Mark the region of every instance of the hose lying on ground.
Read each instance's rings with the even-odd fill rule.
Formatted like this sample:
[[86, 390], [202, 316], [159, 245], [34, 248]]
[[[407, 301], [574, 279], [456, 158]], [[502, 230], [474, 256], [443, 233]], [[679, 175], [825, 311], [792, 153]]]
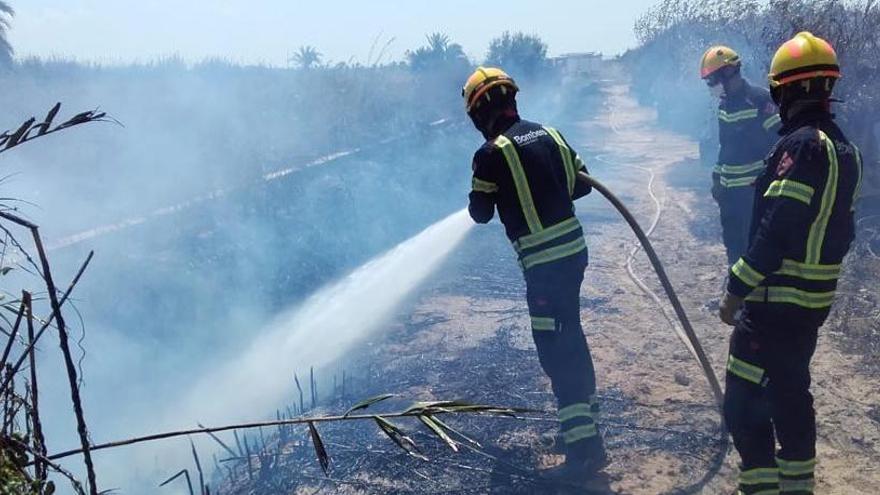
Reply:
[[[682, 329], [675, 316], [670, 314], [660, 298], [636, 273], [633, 264], [636, 255], [641, 249], [641, 245], [637, 244], [630, 252], [625, 264], [626, 270], [632, 280], [645, 294], [649, 296], [660, 309], [663, 315], [692, 356], [699, 362], [699, 358], [690, 341], [687, 335]], [[656, 175], [652, 169], [635, 165], [624, 165], [648, 173], [650, 177], [647, 189], [648, 194], [655, 204], [656, 210], [653, 218], [648, 228], [645, 232], [645, 237], [650, 237], [659, 223], [663, 209], [661, 203], [654, 193], [653, 188], [656, 177]], [[603, 158], [599, 154], [595, 159], [612, 165], [621, 165]]]
[[619, 212], [624, 218], [638, 238], [659, 278], [664, 290], [672, 305], [690, 344], [691, 350], [701, 366], [708, 381], [720, 410], [723, 403], [723, 394], [717, 377], [714, 372], [674, 289], [666, 273], [664, 268], [644, 231], [624, 204], [604, 185], [586, 173], [580, 172], [577, 179], [587, 183], [602, 194]]

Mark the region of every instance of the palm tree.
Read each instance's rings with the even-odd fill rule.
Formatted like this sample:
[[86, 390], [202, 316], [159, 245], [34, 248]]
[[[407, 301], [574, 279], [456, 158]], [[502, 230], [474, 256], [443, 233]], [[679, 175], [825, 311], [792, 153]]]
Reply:
[[303, 69], [310, 69], [320, 65], [322, 61], [322, 55], [315, 47], [308, 45], [300, 46], [297, 52], [293, 54], [289, 61], [294, 63], [296, 67]]
[[11, 66], [12, 62], [13, 49], [6, 37], [6, 32], [10, 26], [11, 17], [14, 16], [14, 11], [10, 5], [7, 2], [0, 0], [0, 67], [7, 67]]
[[469, 62], [465, 54], [461, 45], [452, 42], [448, 35], [437, 32], [426, 36], [427, 44], [413, 51], [407, 52], [407, 57], [411, 67], [418, 72], [429, 70], [439, 70], [458, 69], [469, 66]]
[[427, 44], [430, 50], [436, 52], [440, 53], [444, 53], [450, 48], [451, 40], [449, 36], [443, 33], [436, 32], [426, 36]]

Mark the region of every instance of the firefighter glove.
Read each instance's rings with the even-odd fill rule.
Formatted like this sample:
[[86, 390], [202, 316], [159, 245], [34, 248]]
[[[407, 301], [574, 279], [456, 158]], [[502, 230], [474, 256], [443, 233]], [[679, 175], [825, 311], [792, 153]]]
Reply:
[[736, 325], [737, 313], [743, 304], [743, 298], [726, 291], [725, 292], [720, 305], [719, 315], [721, 320], [725, 323], [732, 326]]

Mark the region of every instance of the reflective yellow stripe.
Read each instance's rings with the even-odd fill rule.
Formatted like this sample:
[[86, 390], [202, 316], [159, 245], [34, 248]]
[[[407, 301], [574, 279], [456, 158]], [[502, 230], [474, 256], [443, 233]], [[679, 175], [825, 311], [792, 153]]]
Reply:
[[829, 162], [828, 176], [823, 193], [819, 212], [810, 229], [807, 242], [805, 263], [818, 264], [821, 258], [821, 253], [828, 222], [830, 218], [836, 198], [839, 167], [837, 153], [833, 143], [824, 132], [818, 131], [821, 140], [825, 145]]
[[740, 258], [731, 268], [733, 274], [742, 281], [751, 287], [756, 287], [764, 280], [765, 276], [746, 263], [744, 259]]
[[555, 319], [551, 317], [539, 317], [531, 316], [531, 321], [532, 329], [536, 331], [555, 331]]
[[523, 213], [530, 232], [534, 233], [539, 232], [543, 228], [532, 198], [531, 193], [525, 173], [514, 145], [508, 138], [502, 135], [495, 140], [494, 144], [500, 148], [505, 158], [513, 178]]
[[797, 277], [808, 280], [835, 280], [839, 278], [842, 265], [838, 264], [832, 265], [812, 264], [808, 264], [788, 259], [783, 259], [782, 266], [775, 274]]
[[727, 366], [727, 370], [733, 374], [750, 382], [760, 385], [765, 371], [761, 368], [741, 360], [731, 355], [729, 355]]
[[762, 170], [765, 168], [765, 164], [763, 160], [747, 164], [739, 165], [734, 165], [720, 164], [716, 165], [715, 171], [721, 174], [740, 175]]
[[784, 179], [771, 182], [763, 196], [766, 197], [788, 197], [802, 202], [809, 205], [814, 193], [814, 188], [808, 185], [789, 179]]
[[539, 245], [562, 236], [580, 228], [580, 224], [576, 217], [571, 217], [536, 233], [523, 236], [518, 239], [514, 243], [514, 248], [518, 251]]
[[721, 185], [725, 187], [739, 187], [752, 186], [755, 180], [755, 177], [746, 177], [734, 179], [729, 179], [725, 177], [721, 177], [720, 180]]
[[491, 182], [482, 180], [475, 177], [473, 177], [472, 182], [472, 187], [473, 191], [488, 193], [493, 193], [498, 191], [498, 188], [496, 184]]
[[721, 114], [728, 118], [737, 118], [749, 116], [756, 116], [759, 111], [755, 108], [751, 108], [735, 112], [728, 112], [724, 110], [719, 111]]
[[523, 269], [528, 269], [534, 266], [550, 262], [569, 256], [573, 255], [587, 248], [586, 243], [583, 237], [579, 238], [570, 242], [549, 248], [543, 251], [523, 257], [521, 263]]
[[858, 177], [856, 187], [854, 193], [852, 202], [851, 211], [855, 211], [855, 205], [859, 198], [860, 198], [862, 182], [863, 172], [863, 168], [862, 159], [860, 151], [857, 146], [853, 145], [855, 151], [857, 166], [857, 171]]
[[737, 112], [729, 113], [723, 110], [719, 110], [719, 119], [723, 122], [730, 123], [734, 123], [739, 121], [746, 120], [758, 117], [758, 109], [748, 109]]
[[835, 293], [834, 291], [824, 292], [812, 292], [806, 291], [792, 287], [760, 287], [746, 297], [746, 301], [753, 302], [784, 303], [793, 304], [810, 309], [822, 309], [831, 306]]
[[548, 127], [544, 127], [544, 128], [557, 144], [562, 158], [566, 176], [569, 195], [573, 195], [574, 185], [575, 178], [574, 180], [575, 171], [573, 162], [571, 158], [570, 150], [566, 145], [561, 137], [555, 129]]
[[813, 473], [816, 465], [816, 458], [802, 461], [790, 461], [778, 458], [775, 459], [779, 467], [781, 476], [799, 476]]
[[779, 494], [782, 494], [796, 492], [805, 492], [812, 493], [815, 488], [815, 481], [813, 478], [798, 480], [789, 480], [782, 478], [779, 483]]
[[598, 432], [595, 424], [589, 424], [576, 427], [562, 433], [564, 443], [569, 444], [574, 443], [581, 440], [597, 436]]
[[767, 484], [773, 483], [774, 484], [779, 482], [779, 468], [757, 468], [744, 471], [740, 473], [740, 484], [744, 485]]
[[573, 419], [581, 417], [593, 418], [593, 414], [589, 403], [576, 403], [563, 408], [558, 411], [558, 417], [560, 422], [564, 422]]
[[781, 118], [778, 114], [774, 114], [774, 115], [768, 118], [764, 121], [763, 126], [765, 130], [769, 130], [781, 122]]

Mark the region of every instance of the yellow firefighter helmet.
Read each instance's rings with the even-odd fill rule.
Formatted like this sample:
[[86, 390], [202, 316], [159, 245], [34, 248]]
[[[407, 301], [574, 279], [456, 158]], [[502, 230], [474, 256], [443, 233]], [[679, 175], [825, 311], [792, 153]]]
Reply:
[[738, 68], [741, 64], [741, 60], [736, 51], [726, 46], [719, 45], [710, 47], [704, 54], [701, 60], [701, 65], [700, 72], [701, 78], [706, 79], [721, 68], [730, 66]]
[[830, 78], [837, 79], [841, 77], [840, 68], [835, 50], [827, 41], [808, 32], [800, 32], [793, 38], [783, 44], [777, 51], [772, 60], [768, 79], [772, 88], [807, 79], [818, 78]]
[[465, 102], [466, 111], [470, 113], [482, 96], [493, 87], [501, 87], [503, 91], [512, 91], [512, 95], [518, 92], [518, 87], [512, 78], [505, 72], [501, 69], [488, 67], [478, 67], [472, 75], [467, 80], [462, 90], [462, 96]]

